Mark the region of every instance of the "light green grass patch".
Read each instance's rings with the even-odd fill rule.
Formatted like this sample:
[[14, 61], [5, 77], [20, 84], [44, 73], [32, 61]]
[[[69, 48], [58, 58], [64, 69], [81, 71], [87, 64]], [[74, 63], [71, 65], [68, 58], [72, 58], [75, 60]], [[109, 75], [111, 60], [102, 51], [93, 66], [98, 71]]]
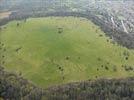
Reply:
[[[54, 85], [85, 80], [91, 79], [102, 78], [119, 78], [126, 77], [134, 75], [133, 71], [126, 71], [120, 66], [127, 65], [134, 66], [134, 50], [129, 50], [116, 44], [112, 44], [110, 39], [100, 30], [98, 26], [94, 25], [91, 21], [83, 18], [65, 17], [49, 17], [45, 18], [31, 18], [26, 21], [13, 21], [4, 26], [7, 28], [0, 31], [1, 36], [1, 40], [4, 44], [4, 48], [6, 48], [6, 51], [1, 51], [5, 58], [4, 58], [6, 70], [12, 71], [18, 73], [22, 73], [23, 77], [28, 79], [34, 83], [41, 87], [46, 87]], [[125, 51], [129, 52], [129, 59], [125, 60], [123, 53]], [[63, 32], [59, 34], [58, 32], [59, 28], [63, 28]], [[108, 70], [105, 69], [105, 67], [100, 67], [102, 66], [108, 66]], [[117, 70], [118, 71], [113, 71], [115, 65]], [[21, 48], [20, 50], [16, 52], [17, 48]], [[16, 25], [19, 22], [19, 26]], [[104, 35], [101, 38], [100, 35]]]

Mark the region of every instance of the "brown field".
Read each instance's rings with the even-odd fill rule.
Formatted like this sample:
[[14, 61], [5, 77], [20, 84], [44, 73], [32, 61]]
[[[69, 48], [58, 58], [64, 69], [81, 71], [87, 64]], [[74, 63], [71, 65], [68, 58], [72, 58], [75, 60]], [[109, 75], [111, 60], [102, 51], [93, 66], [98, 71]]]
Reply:
[[1, 13], [0, 14], [0, 19], [2, 19], [7, 17], [12, 13], [10, 12], [3, 12]]

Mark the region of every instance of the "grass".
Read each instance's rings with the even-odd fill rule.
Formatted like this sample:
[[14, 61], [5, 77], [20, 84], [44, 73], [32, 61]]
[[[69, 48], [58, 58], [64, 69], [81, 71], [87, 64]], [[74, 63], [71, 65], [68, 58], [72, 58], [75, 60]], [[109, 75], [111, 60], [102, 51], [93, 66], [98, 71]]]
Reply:
[[[133, 71], [126, 71], [121, 65], [126, 65], [134, 67], [134, 50], [129, 50], [116, 44], [110, 43], [113, 41], [104, 35], [106, 34], [102, 32], [99, 27], [95, 25], [90, 21], [86, 19], [82, 18], [66, 17], [47, 17], [45, 18], [31, 18], [26, 21], [13, 21], [4, 26], [7, 27], [0, 31], [1, 38], [1, 42], [4, 43], [4, 47], [6, 51], [1, 50], [1, 54], [5, 56], [1, 61], [5, 61], [4, 65], [7, 70], [12, 71], [18, 73], [22, 73], [22, 76], [28, 79], [38, 86], [43, 87], [48, 87], [53, 85], [62, 84], [66, 83], [99, 78], [122, 78], [132, 76], [134, 76]], [[124, 52], [130, 53], [129, 54], [128, 60], [125, 59]], [[17, 22], [19, 24], [17, 27]], [[61, 30], [61, 32], [58, 31]]]

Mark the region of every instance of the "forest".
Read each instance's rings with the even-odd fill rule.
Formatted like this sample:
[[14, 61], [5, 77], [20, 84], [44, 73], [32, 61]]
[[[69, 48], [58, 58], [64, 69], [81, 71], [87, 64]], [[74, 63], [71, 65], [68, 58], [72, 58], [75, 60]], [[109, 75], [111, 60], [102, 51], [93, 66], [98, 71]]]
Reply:
[[120, 79], [101, 79], [92, 81], [90, 80], [82, 82], [71, 83], [59, 86], [51, 87], [43, 90], [43, 89], [38, 88], [25, 79], [24, 79], [20, 76], [13, 74], [15, 73], [10, 73], [3, 70], [1, 66], [0, 73], [0, 97], [1, 97], [5, 100], [46, 100], [133, 100], [134, 98], [134, 78]]
[[0, 100], [134, 100], [134, 27], [134, 0], [0, 0]]

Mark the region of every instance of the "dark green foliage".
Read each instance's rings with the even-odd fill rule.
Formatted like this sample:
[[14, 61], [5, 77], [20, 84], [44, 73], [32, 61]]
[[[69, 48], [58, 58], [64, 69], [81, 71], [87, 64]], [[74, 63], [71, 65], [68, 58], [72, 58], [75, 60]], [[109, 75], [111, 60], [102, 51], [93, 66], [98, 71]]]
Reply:
[[[117, 80], [106, 80], [102, 79], [97, 81], [90, 81], [77, 83], [73, 83], [61, 86], [55, 87], [50, 88], [43, 91], [43, 90], [38, 88], [34, 86], [26, 80], [12, 73], [7, 72], [3, 70], [5, 68], [1, 67], [0, 68], [0, 97], [1, 97], [6, 100], [41, 100], [41, 99], [43, 94], [45, 99], [42, 99], [43, 100], [134, 100], [134, 78], [125, 79]], [[19, 12], [15, 12], [17, 13], [12, 13], [9, 18], [6, 18], [0, 21], [0, 25], [3, 25], [10, 21], [10, 20], [25, 19], [25, 23], [26, 22], [26, 18], [31, 17], [52, 16], [67, 16], [84, 17], [88, 19], [90, 19], [96, 24], [100, 26], [102, 30], [106, 32], [106, 36], [107, 34], [111, 39], [114, 38], [114, 41], [110, 41], [114, 44], [117, 42], [128, 48], [134, 48], [134, 36], [129, 34], [130, 35], [125, 34], [125, 33], [118, 30], [112, 31], [112, 28], [105, 24], [90, 13], [86, 11], [86, 14], [78, 13], [67, 13], [57, 12], [48, 14], [48, 15], [44, 13], [32, 15], [33, 14], [26, 14], [23, 12], [20, 16]], [[134, 70], [133, 66], [129, 66], [125, 65], [122, 67], [127, 71], [132, 71]], [[123, 51], [124, 59], [129, 60], [129, 56], [130, 56], [129, 52]], [[0, 50], [2, 50], [6, 53], [6, 49], [3, 47], [6, 45], [0, 42], [1, 45]], [[58, 28], [58, 33], [60, 34], [64, 32], [63, 28]], [[104, 65], [99, 65], [106, 70], [109, 70], [109, 67]], [[58, 67], [61, 72], [65, 71], [64, 70], [63, 67]], [[117, 71], [116, 65], [115, 67], [114, 65], [113, 70], [113, 71]], [[17, 47], [16, 52], [20, 50], [22, 48], [18, 48]], [[4, 60], [2, 59], [2, 64], [5, 64]], [[1, 31], [7, 27], [3, 27], [5, 28], [0, 28]], [[67, 57], [66, 60], [70, 60], [70, 57]], [[98, 58], [98, 61], [101, 61], [103, 59]], [[102, 33], [98, 36], [103, 37]], [[17, 23], [18, 28], [19, 27], [19, 23]], [[63, 81], [65, 79], [64, 75], [63, 77]], [[2, 58], [3, 58], [6, 56], [2, 56]], [[107, 42], [110, 42], [108, 39]], [[97, 29], [96, 32], [98, 32]], [[80, 57], [77, 58], [80, 59]], [[21, 72], [20, 75], [21, 77]]]
[[134, 78], [127, 78], [129, 79], [111, 80], [106, 80], [102, 79], [95, 81], [89, 81], [77, 83], [73, 83], [61, 86], [51, 88], [46, 90], [45, 94], [46, 100], [134, 100]]
[[12, 73], [7, 72], [3, 70], [3, 67], [0, 67], [0, 97], [1, 97], [5, 100], [23, 100], [21, 99], [28, 100], [41, 100], [41, 96], [43, 93], [43, 91], [42, 90], [37, 88], [26, 80]]
[[69, 60], [71, 58], [68, 56], [67, 55], [66, 60]]
[[58, 28], [58, 32], [59, 34], [63, 33], [63, 28]]
[[[102, 79], [94, 81], [88, 81], [76, 83], [72, 83], [64, 85], [52, 87], [44, 90], [36, 87], [30, 83], [26, 80], [12, 73], [7, 72], [3, 70], [3, 67], [0, 67], [0, 97], [1, 97], [5, 100], [46, 100], [134, 100], [134, 78], [122, 79], [114, 80], [108, 80]], [[63, 77], [64, 79], [64, 76]], [[96, 77], [97, 79], [97, 76]]]
[[17, 23], [17, 26], [19, 26], [19, 23]]
[[123, 65], [121, 66], [123, 67], [125, 71], [133, 71], [134, 69], [134, 67], [133, 66]]
[[109, 69], [106, 65], [105, 68], [106, 70], [110, 70]]

